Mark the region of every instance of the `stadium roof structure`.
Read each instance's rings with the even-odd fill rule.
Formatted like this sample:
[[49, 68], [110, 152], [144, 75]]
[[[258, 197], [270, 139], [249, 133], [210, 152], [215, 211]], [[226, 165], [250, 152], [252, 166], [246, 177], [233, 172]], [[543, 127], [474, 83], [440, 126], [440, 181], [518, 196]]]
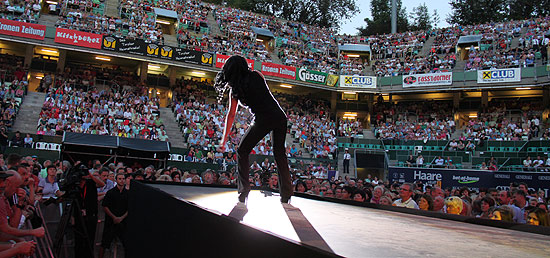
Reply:
[[178, 19], [178, 15], [177, 12], [170, 10], [159, 8], [154, 8], [154, 11], [157, 16], [161, 16], [176, 19], [176, 20]]
[[370, 46], [362, 44], [346, 44], [342, 45], [338, 45], [339, 51], [358, 52], [371, 52]]
[[478, 43], [481, 41], [482, 37], [482, 35], [469, 35], [465, 36], [461, 36], [459, 39], [457, 44], [465, 44], [474, 43]]
[[258, 35], [274, 38], [274, 35], [270, 30], [262, 28], [251, 26], [252, 31]]

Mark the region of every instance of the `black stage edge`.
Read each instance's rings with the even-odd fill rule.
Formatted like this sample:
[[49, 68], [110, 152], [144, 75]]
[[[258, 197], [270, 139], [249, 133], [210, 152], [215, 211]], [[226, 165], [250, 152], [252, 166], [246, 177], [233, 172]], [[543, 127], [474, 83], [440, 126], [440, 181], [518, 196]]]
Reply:
[[282, 238], [266, 232], [245, 225], [227, 216], [208, 211], [192, 203], [180, 200], [158, 189], [137, 181], [133, 180], [130, 187], [127, 226], [127, 257], [340, 257], [333, 253], [327, 252], [320, 249]]

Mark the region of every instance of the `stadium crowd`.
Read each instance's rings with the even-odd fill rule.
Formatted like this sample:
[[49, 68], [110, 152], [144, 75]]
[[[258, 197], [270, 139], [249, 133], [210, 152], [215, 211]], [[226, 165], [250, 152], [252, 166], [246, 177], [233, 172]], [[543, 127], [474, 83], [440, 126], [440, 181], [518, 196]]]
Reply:
[[128, 89], [125, 85], [113, 84], [117, 86], [101, 90], [96, 88], [93, 84], [99, 73], [100, 78], [116, 78], [121, 83], [131, 83], [134, 78], [131, 74], [120, 72], [104, 70], [94, 70], [84, 67], [79, 70], [72, 70], [69, 66], [65, 72], [56, 75], [56, 82], [43, 87], [47, 95], [38, 119], [37, 134], [42, 135], [62, 135], [64, 131], [147, 139], [166, 141], [168, 140], [159, 111], [159, 99], [155, 97], [150, 98], [145, 94], [147, 89], [142, 85]]
[[377, 138], [386, 139], [428, 140], [449, 140], [452, 134], [456, 129], [456, 125], [452, 115], [448, 112], [452, 110], [451, 102], [442, 102], [428, 101], [418, 103], [400, 102], [396, 104], [388, 103], [377, 103], [374, 108], [375, 118], [375, 126], [374, 133]]

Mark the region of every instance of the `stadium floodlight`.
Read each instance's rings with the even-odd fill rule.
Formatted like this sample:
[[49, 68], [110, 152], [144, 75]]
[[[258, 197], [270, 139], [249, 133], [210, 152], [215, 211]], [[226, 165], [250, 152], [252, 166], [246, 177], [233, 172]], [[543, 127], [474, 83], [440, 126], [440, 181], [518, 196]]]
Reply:
[[169, 25], [172, 24], [168, 21], [162, 20], [156, 20], [156, 23], [165, 24], [165, 25]]
[[258, 39], [257, 37], [256, 41], [261, 42], [263, 42], [263, 39]]
[[357, 93], [355, 92], [342, 92], [345, 94], [351, 94], [355, 95]]
[[43, 79], [43, 76], [36, 76], [35, 78], [40, 80]]
[[516, 90], [529, 90], [532, 88], [528, 87], [520, 87], [516, 88]]
[[156, 65], [153, 65], [149, 64], [148, 67], [150, 69], [160, 69], [160, 66]]
[[42, 53], [43, 52], [54, 54], [58, 54], [59, 53], [55, 50], [45, 49], [41, 49]]
[[346, 56], [354, 58], [358, 58], [361, 56], [358, 54], [349, 54]]
[[54, 5], [57, 5], [59, 3], [55, 1], [46, 1], [46, 3]]
[[475, 115], [469, 115], [469, 118], [476, 118], [479, 116]]
[[111, 59], [107, 57], [96, 56], [95, 59], [109, 62], [111, 61]]
[[291, 89], [293, 87], [291, 85], [283, 84], [281, 84], [280, 87], [287, 88]]
[[201, 76], [205, 76], [206, 74], [203, 72], [196, 71], [192, 71], [192, 75], [193, 74]]

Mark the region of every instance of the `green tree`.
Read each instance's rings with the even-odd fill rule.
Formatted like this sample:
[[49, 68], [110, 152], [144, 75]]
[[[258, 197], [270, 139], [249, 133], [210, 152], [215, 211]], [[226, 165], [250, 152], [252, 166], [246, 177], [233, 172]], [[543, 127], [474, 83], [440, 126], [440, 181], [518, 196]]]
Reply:
[[[360, 35], [373, 35], [380, 34], [391, 33], [391, 0], [371, 0], [371, 11], [372, 19], [367, 17], [363, 20], [366, 22], [366, 26], [358, 28]], [[409, 26], [408, 17], [407, 13], [406, 8], [402, 7], [402, 0], [397, 0], [397, 31], [401, 32], [409, 30]]]
[[440, 17], [436, 9], [433, 10], [432, 19], [432, 23], [434, 28], [437, 28], [440, 21]]
[[535, 15], [535, 2], [537, 1], [529, 0], [510, 0], [508, 9], [509, 7], [508, 19], [513, 20], [520, 20], [529, 18]]
[[452, 12], [446, 19], [449, 24], [458, 25], [466, 25], [481, 24], [491, 22], [499, 22], [504, 20], [506, 16], [506, 0], [452, 0], [448, 3], [451, 5]]
[[410, 16], [412, 21], [411, 28], [411, 30], [428, 30], [432, 28], [433, 26], [432, 22], [432, 18], [430, 16], [428, 8], [425, 3], [423, 3], [418, 6], [413, 8], [413, 10]]
[[338, 28], [343, 20], [351, 18], [358, 12], [358, 8], [356, 4], [356, 0], [317, 0], [313, 1], [293, 0], [228, 0], [227, 4], [233, 7], [258, 13], [273, 16], [287, 20], [302, 22], [306, 24], [323, 27], [327, 27]]

